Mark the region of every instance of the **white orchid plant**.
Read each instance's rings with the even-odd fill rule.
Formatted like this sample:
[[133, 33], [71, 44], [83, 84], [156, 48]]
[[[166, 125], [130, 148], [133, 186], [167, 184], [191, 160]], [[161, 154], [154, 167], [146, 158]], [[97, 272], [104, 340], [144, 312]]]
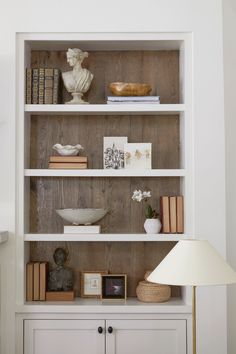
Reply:
[[148, 198], [151, 198], [151, 193], [152, 192], [148, 191], [135, 190], [133, 193], [132, 200], [139, 202], [140, 202], [144, 200], [145, 204], [146, 202], [145, 212], [146, 218], [150, 219], [154, 219], [158, 218], [158, 213], [152, 208], [150, 204], [148, 204]]

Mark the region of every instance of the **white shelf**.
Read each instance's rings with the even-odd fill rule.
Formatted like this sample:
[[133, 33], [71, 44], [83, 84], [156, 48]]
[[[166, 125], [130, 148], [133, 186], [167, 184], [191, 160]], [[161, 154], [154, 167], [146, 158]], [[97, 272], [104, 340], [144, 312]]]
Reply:
[[8, 241], [9, 236], [8, 231], [0, 231], [0, 244]]
[[183, 177], [187, 174], [185, 169], [153, 169], [149, 170], [147, 169], [141, 170], [137, 169], [130, 170], [132, 169], [122, 169], [118, 170], [110, 169], [89, 169], [79, 170], [73, 169], [75, 170], [51, 169], [25, 169], [25, 176], [29, 176], [56, 177]]
[[91, 115], [108, 114], [106, 115], [119, 114], [123, 115], [126, 114], [136, 114], [159, 115], [157, 114], [166, 115], [170, 115], [179, 114], [185, 111], [185, 104], [99, 104], [77, 105], [57, 104], [59, 105], [48, 105], [44, 104], [42, 105], [36, 104], [38, 105], [25, 105], [25, 112], [27, 112], [39, 115], [44, 114], [84, 114]]
[[119, 314], [122, 313], [135, 314], [140, 313], [149, 314], [158, 313], [162, 314], [171, 313], [191, 313], [191, 306], [186, 304], [182, 299], [178, 298], [171, 298], [170, 301], [163, 303], [146, 303], [138, 301], [137, 298], [130, 298], [125, 301], [117, 301], [115, 300], [103, 301], [96, 299], [85, 299], [77, 298], [73, 301], [65, 302], [29, 302], [22, 305], [16, 306], [16, 312], [21, 313], [51, 313], [49, 312], [58, 313], [90, 313], [94, 314], [105, 313], [115, 313]]
[[96, 242], [141, 242], [145, 241], [150, 242], [150, 241], [154, 242], [165, 241], [178, 241], [184, 239], [190, 239], [190, 236], [183, 234], [143, 234], [24, 234], [24, 241], [65, 241], [69, 242], [78, 241], [85, 242], [83, 241]]

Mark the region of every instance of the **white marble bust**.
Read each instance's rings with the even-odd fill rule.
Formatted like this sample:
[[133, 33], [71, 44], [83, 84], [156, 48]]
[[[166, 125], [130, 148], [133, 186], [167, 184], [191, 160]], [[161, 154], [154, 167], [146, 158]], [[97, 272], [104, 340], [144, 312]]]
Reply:
[[73, 96], [72, 100], [65, 103], [72, 104], [84, 104], [88, 103], [82, 99], [83, 94], [87, 92], [90, 86], [93, 79], [93, 75], [90, 71], [85, 68], [83, 69], [81, 65], [84, 59], [84, 58], [88, 57], [88, 53], [76, 48], [72, 49], [68, 49], [67, 54], [67, 61], [71, 67], [73, 67], [72, 71], [62, 73], [63, 82], [68, 92]]

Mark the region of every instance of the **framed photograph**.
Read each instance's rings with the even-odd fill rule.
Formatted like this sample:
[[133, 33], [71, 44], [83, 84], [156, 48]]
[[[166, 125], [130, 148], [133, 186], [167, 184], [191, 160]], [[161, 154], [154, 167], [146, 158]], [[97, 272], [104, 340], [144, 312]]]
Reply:
[[127, 275], [125, 274], [108, 274], [106, 275], [102, 275], [102, 290], [101, 299], [123, 299], [125, 300], [127, 296]]
[[86, 298], [99, 298], [101, 297], [102, 283], [102, 275], [109, 273], [106, 271], [83, 271], [85, 272], [81, 272], [81, 297]]
[[126, 144], [129, 138], [125, 137], [104, 137], [103, 145], [104, 151], [104, 169], [123, 169], [124, 167], [124, 144]]
[[126, 169], [151, 169], [152, 167], [152, 144], [150, 143], [126, 143], [124, 146], [125, 168]]

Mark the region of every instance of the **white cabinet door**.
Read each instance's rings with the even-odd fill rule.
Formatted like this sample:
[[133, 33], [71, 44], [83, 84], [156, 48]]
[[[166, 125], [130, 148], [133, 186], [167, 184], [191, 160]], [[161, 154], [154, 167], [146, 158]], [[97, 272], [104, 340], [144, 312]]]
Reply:
[[106, 354], [186, 354], [186, 320], [109, 320], [106, 324]]
[[[101, 320], [24, 320], [24, 354], [105, 354], [105, 321]], [[99, 333], [98, 328], [101, 327], [103, 331]]]

